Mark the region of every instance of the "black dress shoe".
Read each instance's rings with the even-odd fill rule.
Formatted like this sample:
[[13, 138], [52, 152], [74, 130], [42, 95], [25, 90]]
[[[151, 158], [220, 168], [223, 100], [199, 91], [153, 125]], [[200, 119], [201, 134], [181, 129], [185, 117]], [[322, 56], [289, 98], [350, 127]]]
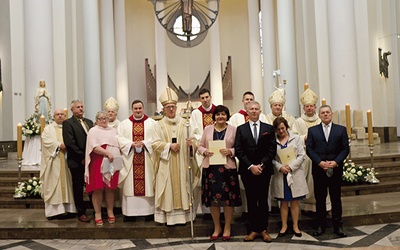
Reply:
[[334, 232], [337, 236], [342, 237], [347, 237], [347, 234], [345, 233], [341, 227], [339, 227], [335, 229]]
[[312, 235], [315, 236], [319, 236], [325, 233], [325, 229], [324, 229], [320, 227], [319, 226], [315, 232], [314, 231]]

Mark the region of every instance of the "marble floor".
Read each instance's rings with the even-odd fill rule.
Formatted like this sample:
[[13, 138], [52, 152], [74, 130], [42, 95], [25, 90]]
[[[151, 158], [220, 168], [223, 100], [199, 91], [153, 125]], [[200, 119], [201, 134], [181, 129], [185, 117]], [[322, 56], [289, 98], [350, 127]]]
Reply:
[[[345, 230], [353, 235], [346, 238], [333, 238], [314, 237], [303, 231], [303, 236], [299, 238], [294, 236], [287, 236], [278, 238], [271, 243], [265, 243], [258, 239], [253, 242], [243, 242], [243, 235], [234, 236], [228, 243], [221, 240], [214, 242], [210, 242], [207, 237], [185, 238], [142, 239], [127, 239], [109, 240], [93, 239], [73, 240], [61, 239], [39, 240], [30, 239], [22, 240], [0, 240], [0, 249], [26, 250], [27, 249], [43, 249], [47, 250], [58, 249], [85, 249], [89, 250], [94, 249], [161, 249], [165, 250], [169, 249], [224, 250], [231, 250], [235, 249], [239, 250], [274, 249], [370, 249], [400, 249], [400, 223], [391, 223], [387, 224], [380, 224], [347, 228]], [[270, 234], [274, 239], [278, 234]], [[331, 234], [328, 230], [326, 234]]]

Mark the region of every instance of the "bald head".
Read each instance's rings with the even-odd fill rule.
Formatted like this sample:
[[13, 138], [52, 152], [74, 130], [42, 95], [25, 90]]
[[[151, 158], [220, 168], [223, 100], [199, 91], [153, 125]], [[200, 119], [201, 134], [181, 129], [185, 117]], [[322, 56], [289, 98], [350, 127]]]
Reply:
[[57, 124], [61, 125], [65, 119], [65, 114], [63, 109], [56, 109], [54, 112], [53, 116], [54, 120]]

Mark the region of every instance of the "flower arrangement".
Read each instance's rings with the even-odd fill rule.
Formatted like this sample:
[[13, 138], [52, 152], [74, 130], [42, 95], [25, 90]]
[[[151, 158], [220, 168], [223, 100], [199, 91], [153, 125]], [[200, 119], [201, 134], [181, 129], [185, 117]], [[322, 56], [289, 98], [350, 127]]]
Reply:
[[39, 135], [40, 133], [40, 125], [37, 123], [36, 118], [34, 115], [31, 115], [25, 122], [22, 127], [22, 131], [23, 135], [27, 137], [30, 136]]
[[346, 183], [354, 184], [357, 183], [362, 183], [366, 182], [371, 179], [371, 174], [372, 176], [371, 169], [369, 168], [364, 168], [364, 167], [360, 165], [356, 165], [355, 163], [350, 160], [345, 160], [344, 162], [342, 180]]
[[39, 179], [35, 177], [34, 177], [26, 181], [24, 181], [20, 183], [19, 184], [15, 189], [15, 195], [19, 195], [22, 197], [36, 197], [41, 195], [41, 191], [42, 181]]

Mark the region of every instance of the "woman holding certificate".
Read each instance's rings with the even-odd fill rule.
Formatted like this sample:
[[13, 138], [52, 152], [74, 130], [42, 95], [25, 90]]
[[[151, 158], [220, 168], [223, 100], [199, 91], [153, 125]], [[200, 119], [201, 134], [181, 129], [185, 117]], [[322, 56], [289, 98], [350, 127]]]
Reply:
[[120, 156], [120, 151], [116, 135], [116, 131], [113, 127], [108, 127], [108, 117], [107, 113], [101, 111], [96, 114], [96, 125], [89, 130], [87, 137], [85, 160], [85, 169], [86, 193], [92, 193], [92, 201], [95, 212], [95, 223], [98, 227], [103, 225], [101, 210], [101, 206], [103, 201], [103, 193], [105, 193], [105, 201], [107, 209], [108, 221], [111, 224], [115, 223], [116, 219], [113, 212], [114, 198], [114, 192], [117, 187], [119, 171], [122, 166], [122, 160]]
[[[202, 164], [202, 202], [206, 207], [210, 207], [210, 210], [214, 225], [214, 231], [210, 238], [211, 241], [217, 240], [221, 236], [224, 241], [231, 239], [231, 224], [234, 207], [241, 206], [242, 202], [240, 197], [240, 193], [236, 163], [234, 156], [235, 156], [234, 143], [235, 141], [236, 127], [226, 124], [230, 116], [229, 109], [222, 105], [215, 107], [212, 117], [216, 124], [205, 127], [198, 149], [198, 153], [204, 156]], [[220, 227], [220, 207], [223, 207], [225, 220], [224, 230]]]
[[303, 199], [308, 192], [308, 189], [304, 173], [301, 165], [305, 158], [305, 152], [300, 137], [294, 134], [290, 134], [288, 130], [289, 126], [287, 121], [284, 117], [279, 117], [274, 120], [273, 125], [276, 134], [277, 148], [277, 155], [273, 161], [274, 169], [274, 174], [271, 183], [272, 190], [271, 195], [281, 202], [280, 210], [282, 223], [282, 227], [278, 235], [280, 238], [286, 235], [288, 227], [288, 213], [289, 201], [290, 203], [290, 209], [293, 222], [293, 229], [295, 236], [299, 237], [303, 236], [298, 226], [299, 206], [299, 200]]

